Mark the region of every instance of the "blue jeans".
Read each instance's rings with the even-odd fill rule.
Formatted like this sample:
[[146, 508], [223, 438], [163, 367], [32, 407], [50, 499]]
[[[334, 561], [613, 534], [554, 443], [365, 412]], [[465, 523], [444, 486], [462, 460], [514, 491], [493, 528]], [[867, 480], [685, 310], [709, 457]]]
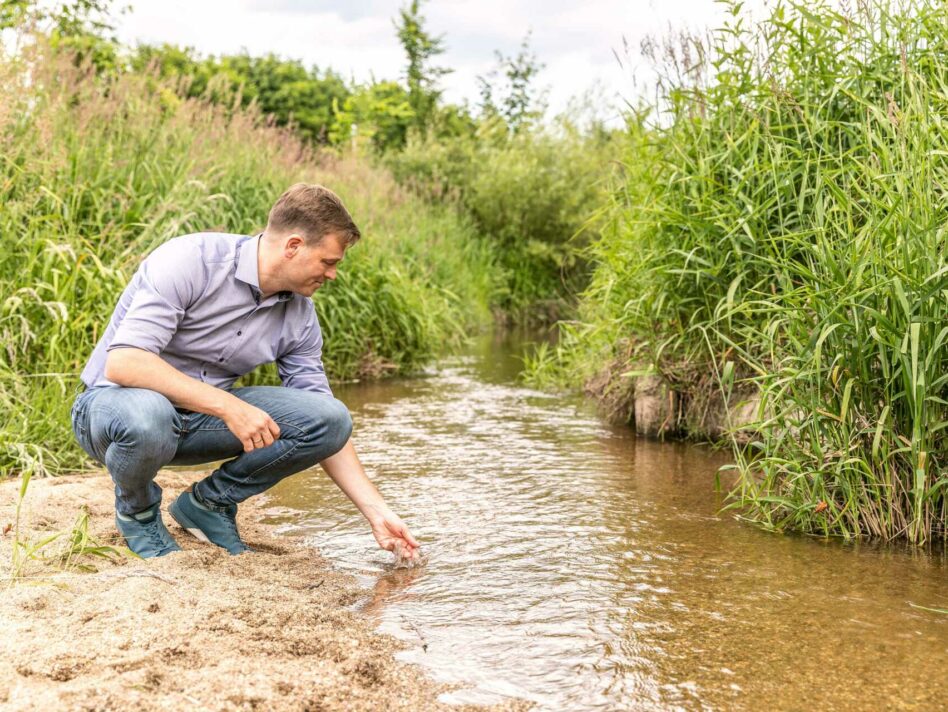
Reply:
[[107, 386], [85, 390], [77, 395], [71, 413], [73, 432], [84, 451], [107, 468], [115, 484], [116, 510], [124, 515], [136, 514], [160, 502], [162, 489], [153, 481], [159, 469], [167, 465], [192, 465], [228, 459], [193, 488], [200, 499], [212, 505], [225, 506], [238, 503], [273, 486], [283, 478], [315, 465], [342, 449], [351, 435], [352, 421], [346, 406], [331, 396], [285, 387], [257, 386], [232, 389], [231, 394], [267, 412], [280, 428], [280, 437], [269, 446], [245, 453], [242, 444], [219, 417], [178, 409], [162, 394], [148, 389]]

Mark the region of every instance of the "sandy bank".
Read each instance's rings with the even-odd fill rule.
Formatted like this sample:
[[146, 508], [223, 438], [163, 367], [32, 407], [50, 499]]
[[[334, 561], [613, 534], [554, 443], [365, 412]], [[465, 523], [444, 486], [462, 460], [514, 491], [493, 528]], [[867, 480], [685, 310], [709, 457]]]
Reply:
[[[448, 688], [433, 683], [421, 669], [395, 661], [393, 655], [403, 644], [390, 637], [373, 633], [370, 624], [345, 608], [361, 595], [352, 578], [332, 571], [316, 550], [284, 537], [274, 537], [268, 527], [259, 523], [266, 503], [242, 505], [238, 523], [245, 538], [259, 553], [234, 557], [184, 534], [164, 511], [164, 519], [185, 551], [149, 561], [82, 559], [99, 570], [92, 572], [60, 572], [52, 564], [30, 563], [19, 582], [5, 587], [0, 602], [0, 708], [14, 710], [40, 709], [399, 710], [466, 709], [437, 703], [437, 695]], [[24, 507], [21, 529], [29, 540], [71, 527], [84, 505], [89, 512], [89, 532], [102, 543], [115, 543], [111, 481], [103, 474], [31, 481]], [[0, 529], [13, 523], [19, 481], [0, 482]], [[164, 471], [158, 480], [165, 490], [165, 505], [198, 474]], [[9, 573], [14, 532], [8, 530], [0, 539], [0, 564], [5, 578]], [[492, 709], [523, 709], [523, 704], [512, 703]], [[45, 551], [62, 549], [58, 540]]]

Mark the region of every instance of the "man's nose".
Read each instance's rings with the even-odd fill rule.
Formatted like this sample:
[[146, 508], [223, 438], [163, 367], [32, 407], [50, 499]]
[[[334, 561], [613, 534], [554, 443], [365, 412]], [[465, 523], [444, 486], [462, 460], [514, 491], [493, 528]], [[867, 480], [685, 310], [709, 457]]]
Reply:
[[335, 280], [337, 275], [335, 266], [331, 268], [325, 272], [325, 277], [329, 279], [330, 280]]

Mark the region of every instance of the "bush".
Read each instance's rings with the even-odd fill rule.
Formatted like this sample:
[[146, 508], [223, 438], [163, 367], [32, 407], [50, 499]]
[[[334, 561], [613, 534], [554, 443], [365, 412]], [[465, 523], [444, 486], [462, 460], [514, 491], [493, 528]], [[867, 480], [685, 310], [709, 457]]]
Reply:
[[489, 241], [504, 272], [505, 291], [500, 297], [500, 306], [507, 310], [525, 309], [572, 294], [585, 278], [585, 263], [577, 257], [582, 247], [598, 233], [598, 222], [594, 213], [604, 198], [604, 183], [616, 141], [608, 135], [588, 137], [563, 121], [557, 129], [509, 134], [505, 123], [496, 119], [482, 122], [474, 134], [410, 140], [405, 150], [385, 157], [396, 178], [430, 200], [454, 202], [471, 220], [481, 234]]

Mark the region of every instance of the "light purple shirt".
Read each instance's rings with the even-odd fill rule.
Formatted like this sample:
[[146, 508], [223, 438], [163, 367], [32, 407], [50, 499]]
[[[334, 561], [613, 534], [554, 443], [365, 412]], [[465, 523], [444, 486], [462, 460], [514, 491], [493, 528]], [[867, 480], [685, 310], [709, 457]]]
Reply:
[[323, 341], [312, 299], [290, 292], [280, 292], [263, 299], [259, 288], [257, 252], [260, 237], [215, 233], [199, 233], [171, 239], [154, 250], [144, 260], [119, 299], [108, 326], [80, 376], [88, 387], [116, 385], [104, 377], [107, 351], [120, 347], [134, 347], [160, 355], [166, 362], [191, 377], [221, 388], [229, 388], [237, 378], [259, 365], [275, 361], [284, 386], [332, 395], [320, 357]]

